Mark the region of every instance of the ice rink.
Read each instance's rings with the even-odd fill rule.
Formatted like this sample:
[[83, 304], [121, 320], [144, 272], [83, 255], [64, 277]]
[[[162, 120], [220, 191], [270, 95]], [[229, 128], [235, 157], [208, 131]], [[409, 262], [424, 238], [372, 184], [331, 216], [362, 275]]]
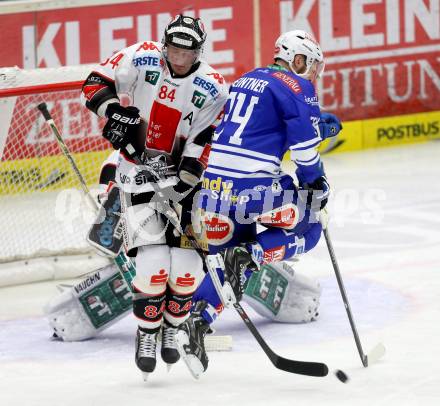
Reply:
[[178, 363], [168, 374], [161, 360], [146, 384], [134, 364], [134, 344], [135, 322], [129, 316], [94, 340], [76, 343], [51, 342], [51, 332], [42, 314], [42, 307], [56, 292], [55, 281], [0, 289], [0, 406], [50, 406], [203, 405], [207, 406], [284, 405], [440, 405], [440, 162], [440, 141], [432, 141], [424, 144], [323, 157], [334, 194], [328, 208], [331, 214], [330, 232], [365, 353], [382, 341], [388, 351], [382, 361], [363, 369], [354, 341], [323, 238], [317, 248], [293, 265], [297, 271], [318, 278], [323, 288], [320, 317], [316, 322], [303, 325], [273, 324], [249, 311], [260, 331], [274, 351], [283, 356], [300, 360], [326, 362], [331, 370], [342, 369], [350, 376], [349, 382], [343, 385], [331, 372], [326, 378], [315, 378], [285, 373], [274, 368], [234, 311], [228, 310], [216, 326], [220, 334], [232, 334], [234, 343], [232, 352], [210, 353], [209, 369], [198, 382], [193, 379], [183, 363]]

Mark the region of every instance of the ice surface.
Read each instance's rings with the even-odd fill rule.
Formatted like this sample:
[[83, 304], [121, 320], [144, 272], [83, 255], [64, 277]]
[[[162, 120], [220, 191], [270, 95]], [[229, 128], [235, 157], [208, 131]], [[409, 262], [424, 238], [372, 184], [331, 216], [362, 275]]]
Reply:
[[289, 374], [275, 369], [262, 352], [239, 318], [232, 310], [225, 313], [216, 326], [220, 334], [233, 334], [233, 351], [226, 353], [210, 353], [209, 369], [198, 382], [192, 378], [183, 363], [178, 363], [168, 374], [161, 360], [146, 384], [134, 364], [134, 321], [129, 316], [94, 340], [78, 343], [51, 342], [49, 327], [42, 316], [42, 306], [56, 291], [54, 282], [0, 289], [0, 406], [60, 405], [64, 406], [191, 405], [251, 406], [262, 405], [435, 405], [440, 403], [440, 216], [440, 142], [432, 142], [421, 145], [324, 157], [327, 173], [334, 191], [329, 208], [332, 217], [329, 229], [365, 353], [381, 340], [388, 350], [382, 361], [366, 369], [361, 365], [324, 242], [294, 265], [298, 271], [319, 278], [323, 288], [319, 321], [304, 325], [273, 324], [249, 311], [262, 334], [277, 353], [291, 358], [326, 362], [331, 370], [342, 369], [350, 376], [350, 383], [342, 384], [331, 374], [324, 379]]

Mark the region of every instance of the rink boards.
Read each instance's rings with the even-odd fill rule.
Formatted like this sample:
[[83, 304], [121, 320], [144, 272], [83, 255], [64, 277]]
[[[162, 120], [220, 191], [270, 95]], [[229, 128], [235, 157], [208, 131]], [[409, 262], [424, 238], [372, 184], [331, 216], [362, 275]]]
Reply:
[[[324, 141], [320, 148], [321, 154], [355, 151], [367, 149], [394, 146], [401, 144], [412, 144], [440, 138], [440, 111], [344, 122], [342, 131], [337, 137]], [[0, 164], [0, 195], [13, 194], [20, 194], [64, 189], [79, 186], [76, 178], [73, 174], [69, 164], [56, 145], [52, 145], [51, 152], [40, 156], [31, 153], [29, 158], [17, 159], [3, 155]], [[98, 180], [100, 166], [111, 151], [107, 149], [99, 151], [87, 151], [87, 138], [94, 139], [96, 144], [97, 134], [78, 135], [78, 140], [83, 146], [74, 153], [74, 158], [89, 185], [96, 185]], [[23, 147], [14, 147], [24, 151], [27, 137], [23, 132], [18, 143]], [[8, 148], [8, 138], [4, 150], [4, 153]], [[288, 153], [284, 159], [285, 163], [289, 158]], [[54, 140], [50, 139], [49, 143], [54, 144]], [[75, 141], [72, 136], [70, 142]], [[44, 147], [39, 150], [44, 152]], [[13, 135], [9, 133], [9, 138]], [[44, 144], [45, 140], [40, 140]]]

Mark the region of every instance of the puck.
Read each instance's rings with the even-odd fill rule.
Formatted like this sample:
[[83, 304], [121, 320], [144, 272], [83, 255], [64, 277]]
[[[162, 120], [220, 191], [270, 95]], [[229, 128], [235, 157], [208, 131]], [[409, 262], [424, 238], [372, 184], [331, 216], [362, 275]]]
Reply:
[[346, 383], [347, 383], [349, 379], [347, 375], [341, 370], [337, 370], [334, 372], [336, 376], [341, 382]]

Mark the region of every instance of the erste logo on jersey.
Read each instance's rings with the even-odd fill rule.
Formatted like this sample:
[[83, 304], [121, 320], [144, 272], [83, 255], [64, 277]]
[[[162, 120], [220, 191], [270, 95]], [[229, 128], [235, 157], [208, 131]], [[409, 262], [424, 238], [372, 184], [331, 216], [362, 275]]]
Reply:
[[160, 58], [153, 56], [150, 55], [148, 56], [137, 57], [133, 59], [133, 65], [136, 67], [147, 65], [152, 66], [160, 66]]
[[288, 75], [282, 72], [274, 72], [276, 73], [272, 73], [272, 76], [280, 80], [285, 84], [296, 94], [301, 93], [301, 88], [299, 84], [295, 79]]
[[193, 81], [193, 82], [196, 86], [200, 86], [202, 89], [207, 90], [212, 97], [215, 98], [219, 93], [215, 85], [212, 83], [198, 76], [196, 76]]

